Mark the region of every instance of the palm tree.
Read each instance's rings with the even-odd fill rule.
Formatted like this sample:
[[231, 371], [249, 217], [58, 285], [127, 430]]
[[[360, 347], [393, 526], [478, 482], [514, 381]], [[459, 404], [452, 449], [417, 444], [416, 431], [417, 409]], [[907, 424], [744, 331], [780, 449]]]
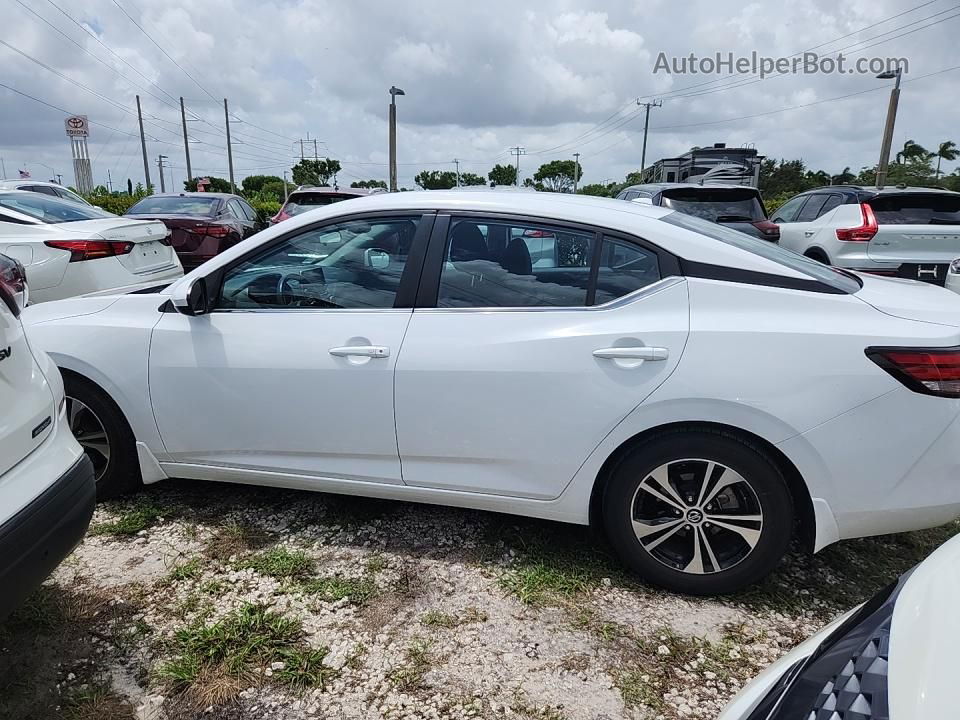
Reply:
[[928, 158], [933, 157], [933, 154], [928, 151], [922, 146], [917, 144], [914, 140], [910, 139], [905, 142], [902, 150], [896, 154], [895, 161], [901, 163], [912, 160]]
[[851, 172], [851, 168], [848, 166], [843, 169], [841, 173], [832, 177], [832, 184], [845, 185], [853, 183], [856, 180], [857, 176]]
[[936, 173], [935, 177], [939, 182], [941, 160], [952, 161], [960, 157], [960, 153], [954, 141], [945, 141], [940, 144], [935, 156], [937, 159]]

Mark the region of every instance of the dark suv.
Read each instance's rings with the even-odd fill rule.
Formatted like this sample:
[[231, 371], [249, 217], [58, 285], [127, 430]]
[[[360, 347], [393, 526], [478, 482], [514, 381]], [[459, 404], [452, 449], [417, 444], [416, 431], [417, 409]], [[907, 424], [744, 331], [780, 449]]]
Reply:
[[313, 209], [333, 203], [357, 197], [361, 197], [386, 191], [378, 188], [371, 189], [324, 187], [310, 187], [302, 186], [291, 192], [280, 211], [270, 220], [271, 224], [275, 224], [294, 216]]
[[736, 185], [673, 183], [654, 183], [627, 187], [617, 195], [617, 199], [632, 201], [646, 199], [653, 205], [666, 207], [676, 211], [705, 219], [771, 242], [778, 242], [780, 235], [779, 227], [769, 220], [759, 190], [753, 187]]

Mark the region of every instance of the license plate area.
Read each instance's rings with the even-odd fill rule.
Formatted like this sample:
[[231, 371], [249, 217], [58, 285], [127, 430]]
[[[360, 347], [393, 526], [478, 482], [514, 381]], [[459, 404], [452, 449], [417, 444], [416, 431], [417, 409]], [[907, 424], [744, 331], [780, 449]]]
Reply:
[[900, 265], [898, 273], [899, 277], [926, 282], [937, 285], [944, 286], [948, 270], [948, 264], [926, 263], [910, 263]]

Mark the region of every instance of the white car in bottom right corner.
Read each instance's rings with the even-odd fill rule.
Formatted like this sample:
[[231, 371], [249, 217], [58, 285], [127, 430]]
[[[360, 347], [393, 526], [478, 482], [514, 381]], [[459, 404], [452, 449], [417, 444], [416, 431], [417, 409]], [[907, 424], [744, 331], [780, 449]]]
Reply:
[[960, 616], [955, 609], [960, 605], [960, 536], [956, 536], [867, 602], [832, 623], [765, 670], [741, 691], [721, 714], [719, 720], [942, 720], [957, 717], [956, 682], [960, 666], [956, 649], [960, 640]]
[[948, 290], [952, 290], [953, 292], [960, 293], [960, 257], [951, 263], [946, 277], [945, 286]]

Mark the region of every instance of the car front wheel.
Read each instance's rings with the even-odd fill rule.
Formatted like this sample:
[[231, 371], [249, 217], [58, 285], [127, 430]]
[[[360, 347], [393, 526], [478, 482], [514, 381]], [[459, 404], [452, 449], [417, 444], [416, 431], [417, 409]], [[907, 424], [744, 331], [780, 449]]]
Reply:
[[689, 594], [708, 595], [734, 592], [760, 579], [776, 566], [787, 550], [792, 533], [794, 515], [791, 496], [781, 471], [762, 449], [736, 435], [710, 430], [675, 430], [652, 436], [631, 450], [614, 469], [604, 492], [603, 515], [607, 534], [624, 562], [646, 579], [668, 589]]

